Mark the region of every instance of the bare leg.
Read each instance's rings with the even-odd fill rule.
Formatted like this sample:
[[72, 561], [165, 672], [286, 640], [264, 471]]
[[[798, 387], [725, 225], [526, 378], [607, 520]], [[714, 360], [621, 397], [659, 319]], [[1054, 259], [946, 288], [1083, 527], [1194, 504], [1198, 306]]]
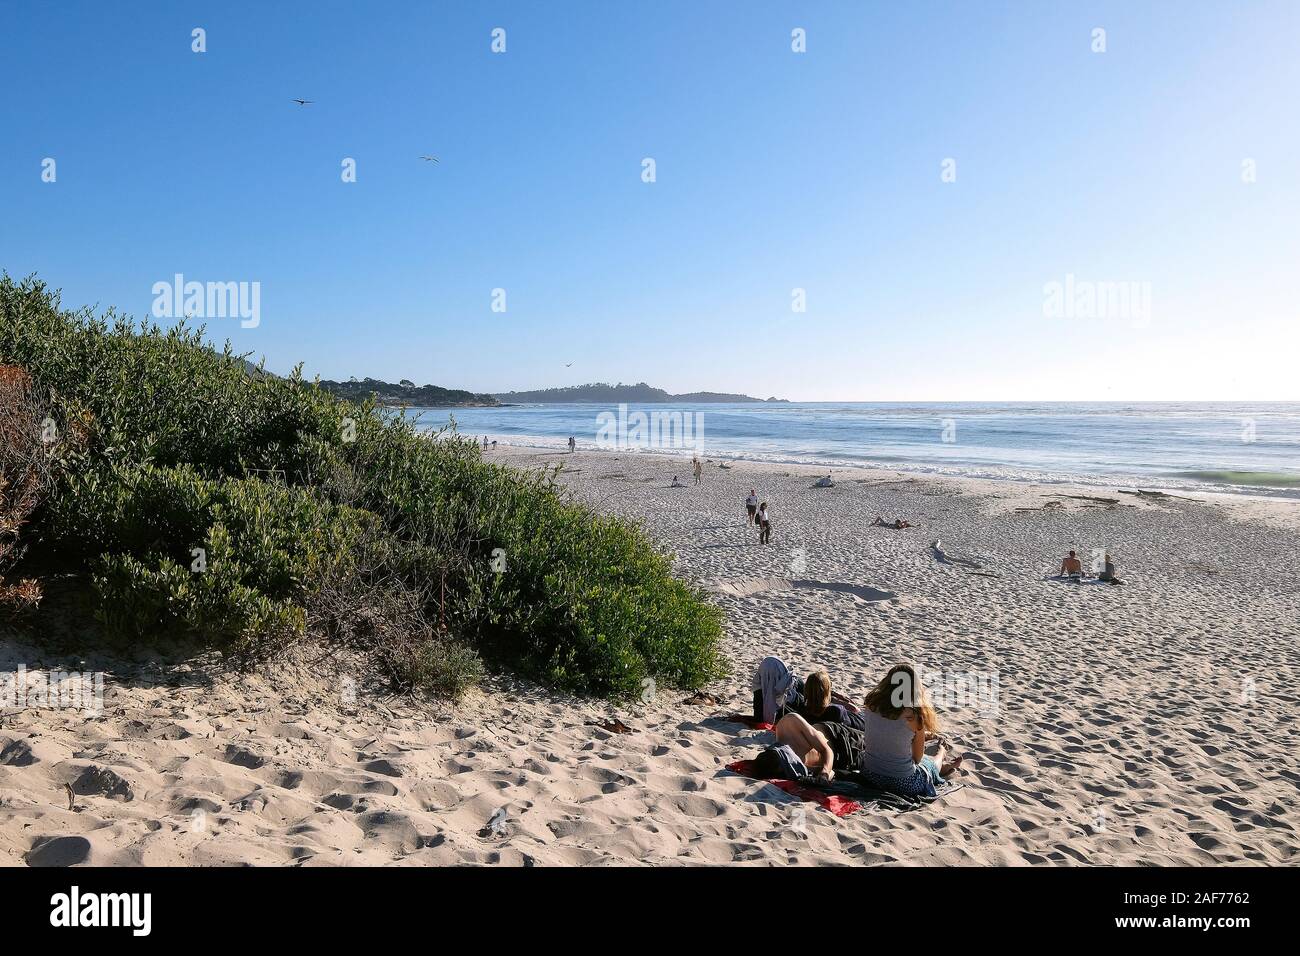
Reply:
[[940, 765], [940, 775], [946, 779], [952, 774], [957, 772], [961, 767], [964, 757], [960, 755], [945, 764], [943, 760], [945, 750], [941, 747], [935, 761]]
[[774, 730], [779, 744], [788, 744], [812, 771], [822, 770], [824, 762], [823, 754], [829, 751], [829, 745], [824, 736], [797, 713], [789, 713], [776, 724]]
[[958, 756], [945, 764], [945, 757], [947, 752], [945, 746], [941, 743], [936, 753], [933, 757], [936, 764], [939, 768], [940, 776], [947, 779], [950, 774], [955, 772], [960, 769], [964, 758], [962, 756]]

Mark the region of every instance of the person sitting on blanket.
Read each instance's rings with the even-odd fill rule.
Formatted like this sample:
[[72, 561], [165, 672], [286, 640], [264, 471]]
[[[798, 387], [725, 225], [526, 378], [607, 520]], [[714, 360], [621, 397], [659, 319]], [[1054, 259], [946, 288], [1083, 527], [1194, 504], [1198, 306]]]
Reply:
[[778, 746], [767, 750], [755, 761], [755, 773], [760, 776], [773, 776], [781, 774], [759, 772], [771, 770], [773, 758], [766, 755], [771, 751], [785, 747], [792, 751], [818, 782], [833, 781], [836, 766], [844, 770], [859, 771], [865, 746], [864, 734], [848, 725], [837, 723], [823, 723], [811, 724], [799, 714], [791, 712], [782, 717], [775, 727]]
[[752, 683], [755, 720], [774, 725], [788, 711], [802, 711], [806, 705], [804, 695], [804, 684], [786, 666], [779, 658], [770, 656], [763, 659], [757, 670]]
[[1075, 576], [1082, 577], [1083, 571], [1082, 563], [1076, 554], [1075, 550], [1071, 549], [1068, 553], [1067, 557], [1063, 559], [1060, 572], [1058, 576], [1063, 577], [1071, 577]]
[[834, 723], [843, 724], [865, 733], [865, 718], [852, 705], [835, 701], [830, 676], [826, 669], [820, 668], [808, 675], [804, 683], [805, 706], [800, 712], [811, 723]]
[[893, 666], [882, 680], [866, 697], [864, 707], [866, 747], [862, 757], [862, 772], [869, 782], [883, 789], [909, 797], [935, 797], [937, 785], [961, 767], [962, 757], [944, 763], [945, 749], [941, 744], [935, 757], [924, 754], [926, 738], [938, 734], [938, 718], [913, 665], [901, 662]]

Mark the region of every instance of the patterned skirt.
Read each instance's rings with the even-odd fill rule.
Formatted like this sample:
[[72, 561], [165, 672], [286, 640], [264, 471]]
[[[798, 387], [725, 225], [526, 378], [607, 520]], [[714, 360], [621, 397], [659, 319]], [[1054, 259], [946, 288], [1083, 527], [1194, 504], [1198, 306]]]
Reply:
[[918, 797], [933, 798], [937, 797], [936, 785], [943, 782], [939, 769], [933, 758], [927, 755], [915, 766], [913, 773], [905, 777], [897, 777], [868, 772], [863, 775], [872, 785], [889, 792], [909, 797]]

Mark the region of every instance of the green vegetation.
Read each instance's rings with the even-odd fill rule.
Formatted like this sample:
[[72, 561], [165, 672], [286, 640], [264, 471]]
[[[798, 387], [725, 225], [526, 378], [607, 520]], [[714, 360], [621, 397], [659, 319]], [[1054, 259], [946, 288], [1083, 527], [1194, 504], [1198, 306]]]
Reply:
[[[45, 566], [75, 573], [85, 584], [105, 633], [127, 641], [170, 632], [197, 637], [247, 662], [311, 632], [365, 646], [398, 684], [456, 695], [479, 678], [482, 658], [569, 690], [613, 696], [639, 694], [644, 679], [694, 689], [719, 675], [720, 613], [696, 590], [671, 575], [670, 561], [632, 524], [590, 512], [567, 498], [549, 474], [524, 474], [482, 461], [476, 444], [445, 433], [431, 438], [370, 400], [356, 405], [300, 378], [250, 374], [240, 356], [207, 348], [199, 330], [161, 328], [61, 309], [57, 295], [35, 279], [0, 278], [0, 361], [44, 412], [58, 438], [42, 445], [51, 476], [40, 501], [12, 522]], [[0, 472], [0, 491], [14, 479]]]
[[449, 389], [429, 384], [418, 386], [406, 380], [395, 384], [371, 378], [366, 378], [359, 381], [354, 379], [347, 382], [324, 380], [318, 382], [319, 387], [333, 394], [354, 402], [362, 402], [372, 398], [381, 405], [391, 407], [405, 406], [414, 407], [462, 407], [497, 406], [501, 404], [494, 396], [486, 394], [476, 394], [465, 390]]

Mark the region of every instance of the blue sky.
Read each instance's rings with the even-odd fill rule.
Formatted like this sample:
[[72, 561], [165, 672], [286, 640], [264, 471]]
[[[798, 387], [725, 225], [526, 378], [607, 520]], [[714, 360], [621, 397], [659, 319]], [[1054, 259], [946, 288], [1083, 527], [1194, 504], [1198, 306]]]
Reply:
[[[674, 391], [711, 389], [812, 400], [1295, 399], [1300, 338], [1300, 4], [1289, 2], [954, 3], [782, 2], [533, 2], [521, 3], [6, 3], [0, 58], [6, 113], [0, 128], [0, 268], [63, 288], [65, 305], [96, 304], [147, 317], [156, 281], [259, 281], [260, 325], [210, 318], [209, 333], [285, 372], [297, 361], [322, 377], [372, 376], [491, 391], [605, 381], [647, 381]], [[1067, 318], [1045, 315], [1045, 285], [1128, 281], [1150, 291], [1149, 313]], [[207, 30], [207, 53], [191, 52], [193, 27]], [[506, 29], [506, 53], [491, 52], [491, 30]], [[791, 51], [792, 29], [806, 30], [807, 53]], [[506, 313], [492, 312], [492, 289], [506, 289]], [[356, 160], [357, 182], [341, 182], [341, 162]], [[793, 289], [805, 289], [807, 312], [791, 311]], [[643, 158], [655, 159], [657, 181], [642, 182]], [[43, 159], [56, 160], [56, 182], [42, 182]], [[956, 182], [940, 178], [946, 158], [956, 160]], [[1096, 27], [1105, 29], [1106, 52], [1092, 52]], [[1243, 160], [1253, 160], [1256, 182], [1243, 182]]]

